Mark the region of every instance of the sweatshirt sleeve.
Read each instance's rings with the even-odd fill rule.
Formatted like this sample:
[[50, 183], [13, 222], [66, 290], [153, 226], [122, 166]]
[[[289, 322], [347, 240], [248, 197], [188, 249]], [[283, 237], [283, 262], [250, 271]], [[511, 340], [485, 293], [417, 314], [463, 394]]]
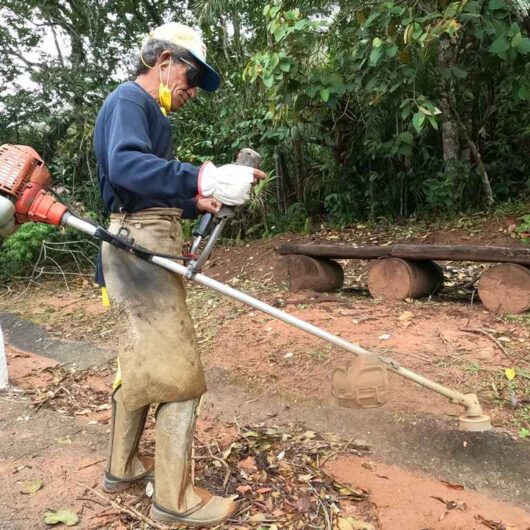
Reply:
[[188, 199], [182, 199], [179, 204], [179, 207], [183, 210], [182, 217], [184, 219], [194, 219], [203, 213], [197, 209], [196, 197]]
[[150, 198], [166, 201], [170, 204], [186, 199], [192, 199], [197, 193], [197, 183], [199, 168], [187, 163], [183, 163], [176, 160], [166, 160], [151, 153], [152, 147], [149, 135], [149, 126], [146, 113], [142, 106], [131, 100], [122, 97], [118, 99], [108, 119], [107, 127], [108, 141], [108, 178], [114, 187]]

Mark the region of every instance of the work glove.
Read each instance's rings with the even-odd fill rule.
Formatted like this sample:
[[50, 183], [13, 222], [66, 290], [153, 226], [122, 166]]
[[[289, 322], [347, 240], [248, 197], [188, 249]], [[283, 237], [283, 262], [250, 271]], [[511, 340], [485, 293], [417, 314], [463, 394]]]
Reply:
[[211, 162], [206, 162], [200, 168], [198, 180], [198, 194], [204, 197], [208, 197], [212, 196], [223, 204], [230, 206], [242, 205], [250, 199], [250, 192], [251, 186], [254, 180], [254, 169], [251, 167], [233, 164], [228, 164], [218, 167]]

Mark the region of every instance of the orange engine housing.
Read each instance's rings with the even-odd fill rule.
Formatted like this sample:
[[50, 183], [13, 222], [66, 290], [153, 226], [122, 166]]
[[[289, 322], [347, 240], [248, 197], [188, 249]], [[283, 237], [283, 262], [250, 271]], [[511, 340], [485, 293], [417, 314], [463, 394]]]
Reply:
[[59, 225], [67, 208], [46, 191], [51, 183], [51, 176], [44, 162], [35, 150], [28, 146], [4, 144], [0, 148], [0, 194], [15, 198], [15, 219], [18, 224], [30, 221]]
[[44, 162], [35, 150], [27, 146], [3, 144], [0, 148], [0, 193], [8, 194], [16, 198], [20, 196], [26, 185], [31, 181], [41, 188], [47, 189], [51, 183], [51, 176]]

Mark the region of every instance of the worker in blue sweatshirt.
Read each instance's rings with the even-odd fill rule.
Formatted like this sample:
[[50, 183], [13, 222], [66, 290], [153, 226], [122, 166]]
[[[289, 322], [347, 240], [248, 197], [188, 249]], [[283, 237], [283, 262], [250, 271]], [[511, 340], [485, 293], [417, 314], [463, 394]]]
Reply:
[[[206, 387], [195, 334], [187, 307], [182, 278], [105, 244], [102, 249], [102, 265], [104, 280], [111, 301], [127, 319], [127, 329], [119, 344], [119, 368], [114, 387], [110, 449], [104, 479], [104, 488], [108, 491], [120, 491], [141, 480], [154, 480], [154, 494], [151, 515], [156, 520], [193, 526], [209, 526], [218, 524], [233, 514], [236, 506], [233, 499], [216, 496], [192, 484], [190, 476], [191, 450], [199, 401]], [[206, 49], [199, 34], [191, 28], [178, 23], [169, 23], [155, 29], [145, 40], [140, 53], [136, 79], [122, 84], [108, 96], [97, 117], [94, 136], [101, 196], [111, 215], [110, 232], [125, 233], [137, 244], [159, 253], [177, 255], [182, 253], [181, 217], [193, 218], [201, 212], [216, 213], [222, 204], [237, 205], [247, 202], [252, 184], [266, 176], [260, 170], [232, 164], [217, 167], [211, 161], [199, 167], [174, 159], [171, 126], [166, 115], [179, 109], [195, 96], [198, 87], [210, 92], [216, 90], [220, 83], [219, 75], [206, 62]], [[157, 402], [155, 460], [138, 454], [138, 445], [149, 407]]]

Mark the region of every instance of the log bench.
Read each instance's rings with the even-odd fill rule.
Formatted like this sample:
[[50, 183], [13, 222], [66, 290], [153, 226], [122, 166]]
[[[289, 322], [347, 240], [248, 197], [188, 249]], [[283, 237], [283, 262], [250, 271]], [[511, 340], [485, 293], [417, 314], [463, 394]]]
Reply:
[[500, 314], [511, 314], [522, 313], [530, 308], [530, 249], [516, 248], [457, 245], [420, 245], [398, 244], [386, 246], [369, 245], [361, 246], [330, 244], [306, 244], [286, 243], [277, 248], [281, 257], [275, 268], [275, 279], [293, 291], [307, 289], [323, 292], [341, 288], [344, 278], [342, 267], [334, 260], [357, 259], [369, 260], [368, 289], [373, 298], [400, 300], [432, 295], [439, 291], [443, 285], [443, 270], [435, 261], [462, 261], [496, 263], [482, 273], [478, 286], [478, 294], [488, 310]]

